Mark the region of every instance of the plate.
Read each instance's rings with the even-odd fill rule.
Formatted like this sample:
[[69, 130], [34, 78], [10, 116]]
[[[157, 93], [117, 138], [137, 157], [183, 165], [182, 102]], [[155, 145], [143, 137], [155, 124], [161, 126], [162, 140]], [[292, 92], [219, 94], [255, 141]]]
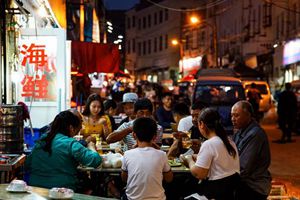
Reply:
[[73, 195], [72, 196], [60, 197], [54, 197], [50, 195], [49, 194], [49, 198], [54, 199], [72, 199]]
[[15, 190], [8, 187], [7, 186], [6, 191], [16, 193], [25, 193], [30, 191], [31, 189], [32, 188], [28, 187], [24, 190]]
[[179, 167], [183, 165], [179, 162], [174, 162], [173, 160], [169, 160], [168, 162], [171, 167]]

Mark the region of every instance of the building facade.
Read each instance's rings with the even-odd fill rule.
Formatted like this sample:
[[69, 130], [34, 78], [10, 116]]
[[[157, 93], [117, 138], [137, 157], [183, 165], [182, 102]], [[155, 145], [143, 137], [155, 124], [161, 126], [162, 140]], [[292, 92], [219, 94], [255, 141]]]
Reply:
[[170, 79], [177, 80], [179, 72], [179, 62], [181, 54], [180, 55], [181, 41], [179, 46], [171, 46], [171, 40], [176, 38], [176, 39], [181, 40], [182, 19], [182, 10], [185, 7], [191, 7], [199, 4], [199, 1], [191, 0], [187, 1], [173, 0], [166, 0], [164, 1], [154, 1], [158, 4], [151, 4], [145, 1], [143, 1], [132, 9], [126, 12], [126, 52], [125, 65], [127, 70], [136, 75], [137, 79], [147, 80], [157, 82], [161, 80]]

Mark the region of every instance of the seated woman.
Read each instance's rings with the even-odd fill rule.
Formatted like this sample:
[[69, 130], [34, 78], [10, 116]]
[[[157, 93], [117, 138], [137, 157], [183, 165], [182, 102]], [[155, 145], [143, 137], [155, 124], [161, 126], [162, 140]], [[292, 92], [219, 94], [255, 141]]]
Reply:
[[234, 199], [234, 192], [235, 188], [238, 184], [239, 178], [239, 168], [240, 170], [238, 153], [236, 146], [232, 140], [228, 138], [224, 129], [220, 123], [220, 117], [217, 111], [210, 108], [205, 108], [200, 114], [198, 121], [198, 127], [202, 135], [207, 138], [201, 146], [195, 162], [192, 156], [180, 156], [188, 165], [193, 176], [194, 176], [202, 181], [197, 190], [198, 194], [206, 196], [208, 199], [225, 200], [230, 200]]
[[98, 153], [90, 150], [81, 145], [78, 141], [73, 138], [81, 128], [81, 122], [79, 118], [69, 111], [63, 111], [56, 116], [50, 127], [50, 132], [43, 135], [34, 147], [31, 153], [27, 158], [25, 162], [25, 169], [30, 173], [29, 185], [34, 186], [47, 188], [58, 187], [64, 187], [72, 189], [76, 191], [78, 189], [77, 168], [79, 164], [92, 167], [98, 167], [101, 163], [101, 158]]
[[97, 138], [102, 138], [103, 141], [105, 141], [107, 136], [111, 133], [112, 129], [111, 120], [110, 122], [109, 116], [104, 113], [104, 108], [102, 100], [100, 96], [100, 95], [94, 93], [89, 96], [82, 114], [83, 116], [83, 126], [81, 132], [86, 140], [88, 142], [93, 141], [95, 144]]

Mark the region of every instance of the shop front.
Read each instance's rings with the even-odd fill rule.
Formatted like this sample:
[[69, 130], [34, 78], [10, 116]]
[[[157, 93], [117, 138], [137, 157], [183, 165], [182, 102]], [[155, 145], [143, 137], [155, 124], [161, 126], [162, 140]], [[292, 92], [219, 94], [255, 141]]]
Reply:
[[283, 60], [284, 74], [284, 78], [285, 82], [290, 82], [294, 80], [298, 80], [299, 79], [300, 71], [300, 39], [296, 39], [288, 42], [284, 45], [283, 54]]

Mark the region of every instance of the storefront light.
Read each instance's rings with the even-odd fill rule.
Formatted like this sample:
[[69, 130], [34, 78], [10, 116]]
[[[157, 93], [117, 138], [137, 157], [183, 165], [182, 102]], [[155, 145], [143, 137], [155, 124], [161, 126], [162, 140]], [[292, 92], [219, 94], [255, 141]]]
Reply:
[[112, 26], [112, 23], [109, 21], [105, 22], [108, 24], [106, 25]]
[[19, 71], [12, 71], [11, 74], [11, 81], [15, 83], [16, 83], [16, 84], [21, 82], [23, 78], [23, 74]]
[[123, 36], [122, 35], [118, 35], [119, 40], [120, 39], [123, 39]]
[[46, 10], [44, 6], [42, 6], [38, 9], [38, 13], [40, 17], [47, 17], [48, 16], [48, 12]]

